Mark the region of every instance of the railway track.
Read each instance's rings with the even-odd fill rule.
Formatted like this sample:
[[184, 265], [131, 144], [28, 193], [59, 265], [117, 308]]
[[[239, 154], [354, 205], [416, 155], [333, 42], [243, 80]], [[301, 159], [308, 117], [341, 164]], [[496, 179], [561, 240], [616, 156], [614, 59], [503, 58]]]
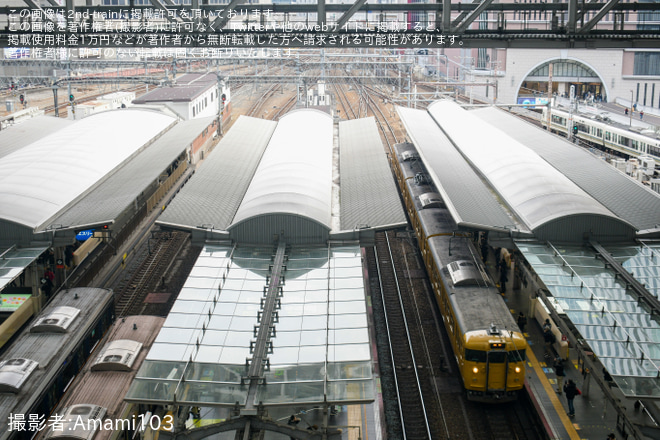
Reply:
[[436, 439], [449, 437], [443, 411], [433, 384], [433, 367], [429, 362], [429, 348], [424, 334], [419, 325], [418, 318], [414, 315], [419, 312], [414, 305], [410, 303], [410, 285], [404, 282], [403, 271], [395, 266], [401, 261], [400, 252], [392, 245], [389, 235], [394, 233], [378, 233], [376, 239], [376, 245], [374, 251], [375, 269], [378, 275], [380, 296], [383, 305], [385, 325], [389, 336], [389, 348], [399, 414], [400, 432], [393, 432], [394, 438], [411, 439]]
[[161, 291], [166, 287], [165, 276], [170, 270], [177, 257], [189, 240], [189, 233], [178, 232], [159, 232], [155, 233], [156, 242], [149, 245], [150, 251], [128, 279], [124, 281], [115, 290], [116, 299], [115, 304], [116, 316], [121, 317], [139, 314], [144, 314], [146, 306], [144, 302], [147, 294]]

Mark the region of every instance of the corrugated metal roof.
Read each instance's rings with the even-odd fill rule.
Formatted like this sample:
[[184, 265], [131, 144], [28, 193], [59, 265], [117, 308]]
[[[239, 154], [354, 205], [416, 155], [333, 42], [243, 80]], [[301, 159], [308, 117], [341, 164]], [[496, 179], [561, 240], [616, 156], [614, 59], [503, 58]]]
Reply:
[[[397, 106], [397, 111], [404, 125], [438, 190], [442, 195], [448, 208], [457, 224], [467, 224], [491, 229], [496, 228], [501, 229], [510, 228], [516, 223], [514, 219], [508, 215], [502, 205], [497, 201], [496, 196], [470, 165], [456, 149], [427, 112]], [[520, 225], [521, 229], [526, 230], [524, 226]]]
[[479, 118], [506, 131], [513, 138], [530, 148], [614, 213], [634, 225], [637, 229], [642, 230], [655, 228], [660, 222], [660, 195], [620, 172], [613, 167], [584, 149], [521, 120], [501, 110], [494, 108], [486, 108], [473, 111]]
[[0, 131], [0, 159], [28, 145], [73, 123], [73, 121], [55, 117], [47, 116], [41, 116], [32, 118], [11, 126]]
[[240, 223], [259, 216], [276, 213], [291, 214], [307, 218], [331, 229], [332, 163], [333, 159], [333, 122], [331, 116], [318, 110], [303, 109], [290, 112], [280, 119], [259, 165], [232, 222], [232, 228]]
[[216, 75], [211, 73], [201, 74], [193, 73], [184, 75], [176, 80], [174, 84], [156, 88], [152, 91], [145, 94], [133, 101], [134, 104], [140, 104], [160, 102], [184, 102], [191, 101], [219, 82]]
[[600, 217], [619, 220], [616, 216], [531, 150], [509, 136], [503, 131], [485, 122], [452, 101], [440, 101], [430, 105], [428, 111], [466, 158], [472, 163], [523, 221], [533, 230], [563, 219], [587, 216], [591, 218]]
[[156, 112], [137, 109], [123, 109], [99, 113], [83, 119], [4, 157], [0, 163], [0, 218], [30, 227], [36, 228], [88, 191], [102, 179], [175, 121], [172, 117]]
[[180, 122], [143, 150], [137, 156], [116, 172], [111, 175], [76, 204], [52, 220], [52, 224], [62, 225], [66, 227], [90, 225], [116, 219], [139, 195], [149, 185], [154, 182], [163, 171], [188, 147], [201, 132], [213, 122], [214, 117], [210, 117]]
[[340, 222], [342, 230], [351, 230], [366, 226], [373, 227], [402, 224], [407, 222], [396, 187], [374, 119], [374, 117], [339, 122], [340, 174], [341, 191], [340, 196]]
[[169, 205], [160, 217], [157, 223], [187, 228], [196, 228], [207, 224], [217, 230], [227, 230], [244, 196], [266, 147], [276, 126], [276, 122], [241, 116], [202, 164], [199, 169]]

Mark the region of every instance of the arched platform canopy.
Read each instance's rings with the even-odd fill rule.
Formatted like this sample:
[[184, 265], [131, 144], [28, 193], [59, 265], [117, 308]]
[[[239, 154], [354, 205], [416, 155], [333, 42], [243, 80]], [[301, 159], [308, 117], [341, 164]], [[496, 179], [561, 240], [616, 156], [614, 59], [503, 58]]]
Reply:
[[527, 146], [619, 217], [633, 225], [638, 230], [637, 237], [660, 237], [660, 195], [641, 183], [627, 176], [608, 163], [587, 150], [535, 126], [503, 110], [492, 107], [473, 110], [472, 113], [484, 121], [505, 131], [516, 140]]
[[489, 184], [503, 201], [528, 228], [540, 239], [562, 241], [580, 241], [586, 238], [597, 238], [601, 240], [615, 239], [619, 240], [633, 238], [636, 228], [628, 222], [618, 217], [530, 149], [495, 127], [450, 101], [439, 101], [429, 106], [429, 112], [464, 158]]
[[37, 231], [46, 229], [51, 218], [94, 188], [103, 178], [132, 157], [163, 131], [176, 122], [175, 118], [159, 112], [135, 109], [98, 113], [67, 126], [3, 157], [0, 163], [0, 219]]
[[323, 233], [327, 234], [331, 228], [332, 168], [333, 142], [332, 130], [333, 124], [332, 117], [326, 113], [315, 110], [298, 110], [289, 113], [279, 121], [266, 150], [229, 229], [231, 236], [241, 236], [242, 240], [264, 242], [259, 238], [266, 234], [266, 239], [271, 239], [273, 235], [283, 233], [287, 236], [302, 228], [307, 231], [303, 235]]
[[271, 244], [276, 236], [284, 236], [288, 244], [321, 244], [329, 240], [371, 240], [376, 229], [406, 224], [406, 218], [392, 177], [384, 147], [373, 117], [336, 123], [330, 115], [315, 109], [299, 109], [286, 114], [278, 122], [240, 116], [203, 164], [167, 207], [157, 223], [165, 228], [191, 231], [195, 243], [203, 243], [209, 240], [230, 240], [243, 244]]

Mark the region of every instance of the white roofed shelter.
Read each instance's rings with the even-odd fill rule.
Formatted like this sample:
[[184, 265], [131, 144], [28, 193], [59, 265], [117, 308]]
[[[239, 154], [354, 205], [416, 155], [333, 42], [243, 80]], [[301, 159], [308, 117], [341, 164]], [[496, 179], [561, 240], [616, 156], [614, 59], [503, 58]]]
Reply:
[[[333, 139], [332, 134], [333, 124], [332, 117], [326, 113], [316, 110], [297, 110], [289, 113], [280, 119], [239, 208], [229, 228], [231, 235], [241, 242], [270, 240], [276, 234], [283, 232], [287, 235], [286, 224], [295, 224], [299, 235], [326, 236], [331, 226], [332, 167]], [[309, 230], [309, 234], [302, 231]]]
[[65, 208], [72, 205], [115, 169], [127, 161], [163, 131], [177, 121], [172, 117], [155, 111], [132, 109], [99, 113], [67, 126], [0, 159], [0, 219], [13, 224], [18, 228], [36, 233], [58, 227], [49, 221]]

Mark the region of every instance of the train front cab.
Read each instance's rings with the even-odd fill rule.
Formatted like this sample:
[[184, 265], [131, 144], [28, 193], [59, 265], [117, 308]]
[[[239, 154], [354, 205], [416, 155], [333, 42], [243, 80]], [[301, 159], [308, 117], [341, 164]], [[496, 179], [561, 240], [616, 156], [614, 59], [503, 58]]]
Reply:
[[491, 403], [496, 403], [516, 400], [518, 393], [524, 386], [525, 374], [525, 357], [526, 341], [520, 333], [492, 328], [487, 331], [483, 330], [466, 333], [463, 345], [464, 349], [461, 368], [465, 386], [469, 400]]

